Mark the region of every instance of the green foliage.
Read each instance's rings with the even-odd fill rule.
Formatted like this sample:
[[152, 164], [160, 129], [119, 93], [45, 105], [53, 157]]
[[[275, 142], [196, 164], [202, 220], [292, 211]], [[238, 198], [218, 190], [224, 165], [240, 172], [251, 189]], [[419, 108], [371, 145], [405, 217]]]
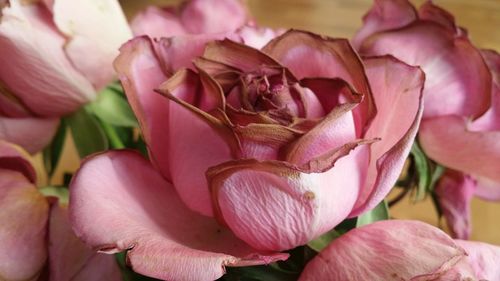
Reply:
[[387, 220], [390, 218], [389, 215], [389, 209], [386, 201], [384, 199], [382, 202], [378, 204], [375, 208], [370, 211], [365, 213], [357, 218], [356, 227], [360, 227], [371, 223], [383, 220]]
[[107, 137], [96, 118], [89, 113], [84, 107], [78, 111], [67, 117], [65, 121], [68, 125], [71, 131], [76, 148], [81, 158], [83, 158], [91, 154], [101, 151], [107, 150], [109, 146]]
[[44, 166], [48, 175], [49, 179], [50, 179], [55, 171], [61, 155], [66, 137], [67, 127], [65, 122], [63, 118], [60, 122], [59, 127], [52, 141], [43, 151], [43, 156]]
[[112, 85], [100, 92], [96, 100], [87, 106], [89, 111], [90, 111], [101, 120], [110, 125], [124, 127], [129, 127], [136, 128], [138, 125], [136, 118], [127, 101], [120, 92], [122, 88]]

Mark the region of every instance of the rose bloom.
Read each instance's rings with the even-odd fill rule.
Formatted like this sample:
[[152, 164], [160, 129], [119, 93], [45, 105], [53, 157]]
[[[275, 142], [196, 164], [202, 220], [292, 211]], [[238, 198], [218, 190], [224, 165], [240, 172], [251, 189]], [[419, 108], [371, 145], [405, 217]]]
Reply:
[[[419, 68], [409, 66], [389, 56], [367, 58], [362, 61], [346, 40], [329, 38], [306, 32], [291, 30], [272, 40], [260, 50], [232, 40], [207, 40], [207, 35], [153, 39], [138, 36], [123, 46], [115, 66], [130, 103], [138, 119], [149, 150], [150, 162], [133, 151], [112, 151], [93, 156], [83, 163], [71, 184], [70, 211], [74, 230], [83, 241], [95, 249], [110, 253], [128, 250], [128, 261], [135, 271], [155, 278], [171, 280], [213, 280], [224, 274], [224, 266], [239, 266], [268, 263], [288, 257], [278, 252], [304, 244], [333, 228], [344, 219], [362, 214], [380, 203], [396, 181], [417, 131], [422, 111], [422, 90], [424, 76]], [[242, 39], [234, 33], [231, 38]]]
[[458, 240], [453, 240], [444, 232], [430, 225], [417, 221], [387, 220], [370, 224], [350, 231], [332, 242], [311, 261], [307, 264], [298, 281], [321, 280], [342, 281], [346, 280], [353, 281], [422, 280], [449, 281], [500, 280], [500, 247], [478, 242]]
[[121, 279], [121, 274], [114, 257], [96, 253], [84, 245], [74, 234], [69, 223], [67, 204], [64, 200], [58, 201], [57, 197], [49, 196], [45, 197], [36, 186], [37, 176], [28, 153], [16, 145], [0, 140], [0, 207], [2, 211], [0, 215], [0, 240], [2, 244], [0, 251], [0, 276], [4, 281], [27, 280], [49, 280], [54, 281], [77, 280], [117, 281]]
[[131, 37], [131, 32], [117, 0], [90, 1], [72, 1], [68, 0], [36, 1], [5, 0], [0, 3], [0, 138], [19, 144], [32, 153], [39, 151], [49, 143], [57, 128], [60, 117], [72, 113], [84, 104], [93, 100], [99, 90], [112, 81], [115, 74], [111, 63], [118, 53], [118, 47]]
[[438, 185], [436, 191], [440, 199], [440, 203], [454, 236], [465, 239], [470, 236], [469, 202], [473, 194], [488, 200], [500, 200], [500, 91], [500, 55], [495, 51], [478, 49], [470, 42], [465, 29], [456, 26], [453, 15], [429, 1], [422, 5], [418, 11], [406, 0], [375, 1], [373, 8], [364, 16], [364, 24], [352, 41], [362, 55], [381, 55], [390, 54], [411, 65], [421, 66], [426, 75], [424, 91], [424, 114], [419, 134], [419, 142], [429, 157], [449, 169]]

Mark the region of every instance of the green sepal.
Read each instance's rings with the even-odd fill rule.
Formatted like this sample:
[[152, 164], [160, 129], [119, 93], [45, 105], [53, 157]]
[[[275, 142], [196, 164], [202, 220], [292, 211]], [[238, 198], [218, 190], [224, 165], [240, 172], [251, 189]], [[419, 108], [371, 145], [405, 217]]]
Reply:
[[384, 200], [378, 204], [374, 209], [363, 214], [357, 218], [356, 227], [358, 227], [382, 220], [387, 220], [390, 218], [389, 213], [389, 209], [386, 201]]
[[107, 137], [96, 118], [89, 113], [86, 108], [82, 108], [66, 118], [65, 121], [70, 129], [77, 150], [80, 157], [83, 158], [91, 154], [98, 152], [107, 150], [109, 147]]

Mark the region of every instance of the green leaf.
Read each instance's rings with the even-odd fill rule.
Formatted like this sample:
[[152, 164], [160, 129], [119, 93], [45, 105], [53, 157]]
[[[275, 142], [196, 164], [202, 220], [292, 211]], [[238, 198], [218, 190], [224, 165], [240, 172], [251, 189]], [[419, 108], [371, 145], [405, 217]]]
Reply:
[[358, 227], [372, 223], [378, 221], [385, 220], [389, 219], [389, 211], [387, 203], [384, 199], [381, 203], [380, 203], [372, 210], [363, 214], [363, 215], [359, 216], [357, 220], [356, 227]]
[[328, 246], [332, 241], [341, 236], [341, 233], [334, 229], [332, 229], [332, 230], [309, 242], [307, 245], [314, 250], [318, 252], [319, 252]]
[[67, 127], [65, 122], [62, 118], [59, 127], [52, 141], [43, 151], [43, 160], [46, 171], [50, 181], [50, 179], [55, 171], [60, 158], [61, 154], [64, 144], [66, 136]]
[[45, 187], [39, 188], [39, 190], [43, 195], [48, 196], [55, 197], [59, 199], [59, 203], [67, 205], [69, 202], [69, 191], [66, 187], [46, 186]]
[[430, 192], [434, 191], [435, 186], [443, 174], [445, 170], [446, 169], [442, 166], [436, 163], [432, 174], [430, 185], [428, 188]]
[[101, 120], [107, 123], [115, 126], [130, 127], [139, 127], [135, 116], [130, 106], [124, 97], [117, 93], [116, 89], [110, 86], [111, 87], [106, 88], [100, 92], [97, 99], [86, 107]]
[[81, 158], [85, 157], [96, 152], [103, 151], [108, 149], [108, 141], [105, 134], [100, 126], [99, 122], [83, 108], [67, 117], [66, 121], [71, 131], [76, 148]]
[[414, 160], [416, 170], [418, 174], [418, 179], [417, 188], [415, 196], [415, 201], [420, 201], [424, 199], [431, 183], [432, 175], [431, 170], [428, 159], [424, 153], [419, 146], [417, 142], [414, 142], [411, 150], [411, 154]]

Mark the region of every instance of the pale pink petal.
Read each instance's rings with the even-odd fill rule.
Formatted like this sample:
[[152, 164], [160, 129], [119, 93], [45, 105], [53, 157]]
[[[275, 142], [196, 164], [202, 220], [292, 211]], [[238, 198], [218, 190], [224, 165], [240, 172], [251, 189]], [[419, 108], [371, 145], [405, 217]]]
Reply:
[[475, 193], [475, 195], [485, 200], [494, 201], [500, 201], [500, 183], [483, 177], [478, 177], [476, 176], [475, 178], [477, 182], [477, 187]]
[[153, 38], [168, 37], [183, 35], [187, 33], [176, 14], [171, 9], [156, 7], [158, 6], [148, 6], [147, 8], [136, 15], [131, 22], [131, 28], [135, 36], [146, 35]]
[[469, 239], [471, 232], [471, 215], [470, 202], [474, 194], [476, 187], [476, 182], [471, 177], [459, 172], [451, 170], [447, 170], [440, 180], [435, 188], [435, 192], [437, 196], [439, 204], [452, 235], [452, 237], [462, 239]]
[[0, 116], [0, 139], [20, 145], [25, 149], [32, 154], [34, 154], [40, 151], [48, 145], [52, 140], [58, 128], [60, 123], [58, 118], [37, 118], [33, 117], [21, 118], [11, 118]]
[[467, 129], [467, 121], [462, 117], [452, 115], [424, 120], [422, 122], [419, 134], [419, 140], [424, 150], [429, 157], [439, 163], [445, 166], [476, 177], [480, 177], [498, 183], [500, 182], [500, 167], [498, 164], [500, 161], [500, 131], [486, 132], [474, 132]]
[[45, 240], [49, 206], [45, 198], [36, 190], [35, 186], [26, 179], [21, 173], [0, 169], [0, 241], [2, 241], [2, 246], [0, 249], [0, 275], [3, 280], [34, 280], [40, 273], [45, 263], [47, 257], [46, 244]]
[[411, 65], [420, 66], [426, 74], [424, 94], [425, 100], [425, 107], [424, 118], [452, 114], [457, 114], [476, 118], [482, 115], [490, 107], [491, 83], [491, 74], [480, 53], [465, 36], [458, 36], [438, 24], [428, 21], [421, 21], [397, 30], [381, 32], [371, 36], [365, 40], [360, 49], [360, 53], [366, 55], [381, 55], [390, 54]]
[[236, 236], [258, 249], [276, 251], [291, 249], [304, 244], [329, 230], [346, 218], [356, 199], [359, 188], [365, 175], [358, 166], [366, 161], [368, 155], [367, 146], [360, 146], [347, 155], [330, 164], [326, 171], [313, 171], [302, 172], [284, 162], [273, 161], [261, 162], [253, 160], [240, 160], [227, 163], [211, 169], [208, 173], [213, 196], [217, 203], [217, 217], [232, 229]]
[[51, 281], [65, 281], [69, 280], [80, 281], [90, 280], [101, 281], [116, 281], [121, 280], [121, 273], [115, 257], [113, 256], [95, 252], [78, 239], [73, 232], [70, 225], [67, 207], [56, 202], [51, 205], [50, 213], [49, 234], [49, 275]]
[[246, 23], [248, 16], [245, 8], [240, 0], [220, 0], [216, 1], [206, 0], [191, 0], [193, 1], [188, 1], [182, 9], [180, 17], [183, 25], [190, 33], [199, 34], [229, 32], [234, 31]]
[[137, 37], [122, 46], [120, 55], [114, 62], [115, 67], [130, 104], [139, 122], [143, 136], [148, 146], [148, 150], [153, 163], [161, 172], [164, 177], [170, 178], [168, 147], [169, 132], [168, 127], [165, 122], [169, 117], [169, 101], [154, 91], [167, 77], [163, 72], [159, 60], [154, 51], [151, 40], [146, 37]]
[[416, 20], [417, 18], [417, 12], [411, 3], [407, 0], [375, 0], [373, 5], [369, 11], [363, 16], [363, 25], [360, 30], [357, 31], [352, 41], [355, 48], [359, 49], [362, 43], [366, 38], [375, 33], [378, 32], [402, 27]]
[[37, 175], [34, 167], [34, 163], [32, 159], [29, 154], [20, 147], [12, 143], [10, 143], [0, 138], [0, 169], [6, 170], [10, 170], [18, 172], [24, 175], [26, 179], [27, 179], [35, 185], [37, 180]]
[[252, 47], [258, 49], [260, 49], [266, 45], [269, 41], [273, 39], [278, 35], [279, 31], [276, 31], [270, 28], [245, 25], [237, 31], [237, 34], [242, 37], [244, 44]]
[[468, 255], [466, 259], [467, 261], [472, 267], [476, 275], [479, 280], [500, 280], [500, 267], [498, 266], [500, 263], [500, 247], [484, 243], [471, 241], [455, 240], [458, 245], [464, 248]]
[[352, 230], [335, 240], [306, 266], [300, 277], [300, 281], [314, 280], [351, 281], [363, 281], [412, 280], [416, 281], [431, 280], [438, 280], [441, 275], [445, 273], [461, 260], [465, 258], [465, 251], [458, 246], [448, 235], [433, 226], [418, 221], [388, 220], [370, 224]]
[[98, 155], [84, 162], [74, 178], [70, 190], [70, 218], [77, 236], [94, 249], [110, 253], [128, 250], [128, 259], [134, 271], [152, 277], [169, 280], [214, 280], [223, 275], [225, 266], [260, 264], [286, 259], [287, 254], [276, 254], [264, 256], [253, 254], [254, 250], [233, 236], [231, 232], [217, 224], [213, 219], [198, 215], [186, 207], [177, 195], [172, 185], [167, 182], [152, 168], [148, 162], [137, 153], [129, 151], [116, 151]]
[[112, 65], [113, 61], [119, 53], [119, 47], [133, 36], [129, 27], [118, 0], [81, 1], [63, 0], [54, 0], [52, 11], [55, 24], [60, 31], [69, 38], [65, 45], [65, 50], [67, 55], [75, 67], [87, 77], [92, 83], [96, 89], [100, 89], [112, 81], [115, 75]]
[[53, 24], [50, 12], [41, 3], [29, 5], [21, 5], [18, 0], [12, 0], [10, 6], [2, 10], [3, 15], [0, 27], [0, 60], [2, 64], [0, 71], [0, 81], [34, 113], [44, 116], [58, 116], [69, 113], [93, 99], [96, 94], [92, 86], [87, 79], [74, 69], [63, 50], [65, 42], [64, 38], [57, 30]]
[[381, 138], [371, 146], [370, 164], [367, 177], [353, 212], [350, 216], [356, 216], [375, 207], [389, 192], [397, 180], [409, 153], [420, 124], [423, 108], [422, 90], [424, 82], [424, 73], [418, 68], [407, 65], [390, 56], [365, 59], [368, 76], [373, 93], [374, 101], [377, 108], [377, 113], [364, 137], [366, 139]]

